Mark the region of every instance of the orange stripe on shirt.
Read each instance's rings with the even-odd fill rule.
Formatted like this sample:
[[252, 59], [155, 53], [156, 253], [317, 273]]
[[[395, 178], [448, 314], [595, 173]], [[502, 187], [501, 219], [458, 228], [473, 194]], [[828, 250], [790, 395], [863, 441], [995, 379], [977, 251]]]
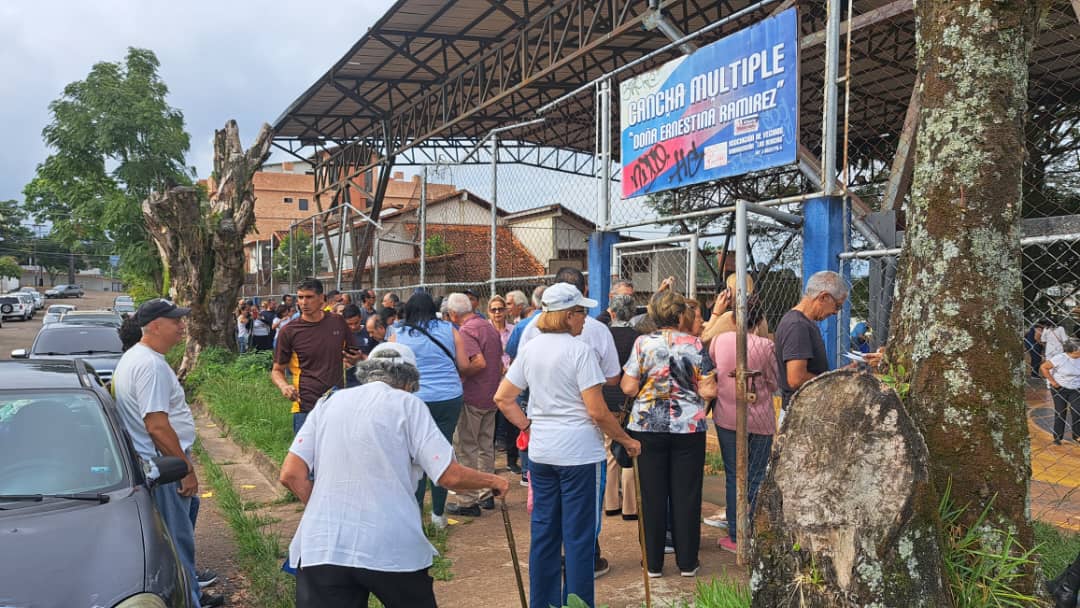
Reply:
[[[299, 394], [300, 386], [301, 370], [297, 354], [295, 352], [290, 356], [289, 367], [292, 378], [292, 383]], [[300, 413], [300, 403], [298, 399], [297, 401], [292, 402], [291, 413]]]

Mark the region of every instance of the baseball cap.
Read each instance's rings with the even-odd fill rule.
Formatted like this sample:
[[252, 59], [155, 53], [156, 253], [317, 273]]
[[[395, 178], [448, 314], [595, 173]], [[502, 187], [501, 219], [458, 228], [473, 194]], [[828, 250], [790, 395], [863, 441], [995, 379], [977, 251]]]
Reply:
[[467, 296], [475, 297], [479, 297], [477, 293], [474, 290], [470, 289], [465, 289], [462, 293]]
[[543, 311], [550, 312], [564, 310], [579, 306], [586, 308], [595, 308], [599, 303], [595, 300], [585, 298], [575, 286], [569, 283], [557, 283], [545, 289], [542, 298]]
[[192, 310], [187, 307], [180, 307], [170, 300], [162, 298], [158, 298], [147, 301], [140, 306], [136, 312], [135, 318], [139, 326], [146, 326], [151, 322], [159, 318], [179, 318], [188, 315]]
[[417, 367], [416, 357], [411, 348], [406, 345], [394, 342], [383, 342], [376, 346], [368, 355], [368, 359], [387, 359], [394, 360], [399, 359], [404, 363]]

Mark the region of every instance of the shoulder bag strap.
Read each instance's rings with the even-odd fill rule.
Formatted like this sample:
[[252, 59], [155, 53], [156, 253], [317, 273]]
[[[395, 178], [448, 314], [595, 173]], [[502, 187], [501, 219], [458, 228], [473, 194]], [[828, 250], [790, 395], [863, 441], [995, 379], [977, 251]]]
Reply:
[[424, 328], [419, 326], [409, 326], [409, 328], [416, 329], [432, 341], [437, 346], [442, 350], [451, 361], [455, 368], [457, 365], [456, 358], [450, 350], [438, 340]]

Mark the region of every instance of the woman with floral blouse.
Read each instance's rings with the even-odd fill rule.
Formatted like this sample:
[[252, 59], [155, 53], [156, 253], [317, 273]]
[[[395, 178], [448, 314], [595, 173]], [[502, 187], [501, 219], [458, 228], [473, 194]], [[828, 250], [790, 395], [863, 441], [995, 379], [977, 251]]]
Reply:
[[716, 380], [712, 362], [700, 339], [693, 334], [698, 313], [685, 297], [664, 288], [653, 297], [647, 313], [658, 329], [637, 339], [624, 371], [621, 387], [624, 393], [635, 398], [627, 428], [631, 435], [642, 443], [642, 453], [638, 460], [646, 551], [648, 575], [655, 578], [662, 576], [667, 513], [670, 504], [676, 562], [683, 577], [695, 576], [698, 570], [703, 472], [708, 422], [705, 403], [716, 396]]

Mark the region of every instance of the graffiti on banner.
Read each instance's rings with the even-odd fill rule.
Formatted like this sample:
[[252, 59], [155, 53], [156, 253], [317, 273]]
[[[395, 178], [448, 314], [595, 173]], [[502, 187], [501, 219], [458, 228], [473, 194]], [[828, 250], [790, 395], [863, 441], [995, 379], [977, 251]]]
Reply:
[[689, 55], [664, 64], [655, 70], [620, 83], [620, 113], [622, 164], [622, 196], [628, 198], [796, 162], [798, 127], [798, 12], [794, 7], [715, 42]]

